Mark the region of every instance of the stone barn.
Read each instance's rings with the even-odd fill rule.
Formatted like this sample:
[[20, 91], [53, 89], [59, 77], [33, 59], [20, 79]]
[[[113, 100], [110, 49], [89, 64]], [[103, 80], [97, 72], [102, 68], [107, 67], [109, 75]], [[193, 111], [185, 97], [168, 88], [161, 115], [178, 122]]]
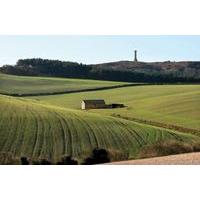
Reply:
[[106, 105], [104, 100], [102, 99], [98, 99], [96, 100], [82, 100], [81, 105], [81, 109], [83, 110], [88, 109], [92, 109], [105, 108], [108, 106]]

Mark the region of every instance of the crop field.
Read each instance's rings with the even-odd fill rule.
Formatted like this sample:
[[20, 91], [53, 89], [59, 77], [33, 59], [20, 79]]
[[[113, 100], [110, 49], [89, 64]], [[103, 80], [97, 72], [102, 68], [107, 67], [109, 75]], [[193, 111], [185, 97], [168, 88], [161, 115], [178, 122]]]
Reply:
[[122, 85], [126, 85], [130, 83], [127, 83], [122, 82], [102, 81], [92, 80], [74, 79], [62, 78], [40, 77], [34, 77], [18, 76], [2, 74], [0, 72], [0, 93], [3, 94], [19, 95], [46, 94], [50, 94], [62, 92], [67, 92], [81, 90], [92, 89], [117, 86]]
[[[4, 156], [8, 154], [18, 159], [23, 156], [30, 158], [31, 160], [46, 159], [54, 163], [58, 162], [62, 156], [69, 155], [81, 162], [90, 155], [93, 149], [97, 147], [107, 149], [110, 153], [111, 157], [111, 161], [125, 160], [139, 158], [142, 151], [144, 156], [150, 156], [143, 151], [148, 146], [157, 148], [156, 145], [163, 142], [166, 144], [171, 141], [175, 141], [193, 145], [200, 142], [200, 135], [161, 127], [133, 120], [137, 119], [175, 125], [182, 127], [200, 131], [200, 85], [141, 85], [109, 89], [109, 87], [126, 85], [130, 83], [103, 81], [74, 79], [41, 77], [29, 77], [5, 75], [0, 74], [0, 93], [9, 95], [18, 94], [31, 95], [27, 97], [13, 97], [5, 95], [0, 95], [0, 164], [4, 164], [8, 163]], [[81, 110], [80, 107], [82, 99], [104, 99], [107, 104], [116, 103], [124, 104], [125, 108], [105, 109]], [[97, 89], [100, 88], [107, 88], [103, 90], [89, 91], [80, 91], [87, 89]], [[58, 94], [57, 93], [76, 91], [78, 93]], [[44, 95], [48, 93], [53, 95]]]
[[[94, 113], [84, 112], [78, 110], [55, 106], [42, 103], [39, 101], [22, 98], [11, 97], [0, 95], [0, 153], [9, 153], [16, 157], [25, 156], [32, 159], [44, 158], [56, 163], [62, 155], [70, 155], [80, 161], [90, 154], [92, 150], [96, 147], [104, 148], [109, 150], [113, 153], [112, 160], [132, 159], [137, 157], [137, 155], [142, 147], [148, 144], [153, 144], [159, 141], [176, 140], [185, 141], [189, 143], [200, 141], [200, 137], [190, 134], [186, 134], [146, 125], [141, 124], [127, 120], [115, 118]], [[4, 161], [0, 160], [0, 164], [4, 164]]]
[[108, 103], [122, 103], [126, 106], [125, 108], [111, 109], [98, 109], [83, 111], [85, 113], [96, 113], [104, 115], [119, 115], [123, 117], [133, 117], [141, 119], [151, 120], [159, 122], [172, 124], [184, 127], [189, 128], [200, 130], [200, 85], [150, 85], [148, 86], [134, 86], [123, 88], [111, 89], [102, 91], [84, 92], [73, 94], [68, 94], [51, 96], [35, 97], [30, 97], [37, 100], [41, 103], [55, 105], [60, 107], [69, 108], [80, 110], [80, 104], [82, 99], [104, 99]]

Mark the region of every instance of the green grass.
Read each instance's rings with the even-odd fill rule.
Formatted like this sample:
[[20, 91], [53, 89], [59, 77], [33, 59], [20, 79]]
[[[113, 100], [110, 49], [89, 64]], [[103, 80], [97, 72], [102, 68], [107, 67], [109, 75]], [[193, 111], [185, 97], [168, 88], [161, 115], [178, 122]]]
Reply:
[[120, 88], [101, 91], [89, 92], [84, 92], [80, 93], [51, 96], [34, 97], [42, 103], [47, 103], [58, 106], [66, 108], [80, 109], [80, 104], [82, 99], [104, 99], [108, 103], [123, 103], [128, 107], [117, 109], [100, 109], [85, 111], [87, 112], [98, 113], [104, 115], [109, 115], [118, 114], [125, 117], [132, 117], [166, 123], [172, 124], [188, 128], [196, 129], [200, 129], [200, 85], [155, 85], [153, 86], [135, 86], [124, 88]]
[[[97, 147], [106, 149], [110, 151], [112, 156], [112, 161], [137, 158], [140, 154], [148, 145], [153, 146], [161, 142], [174, 141], [187, 143], [191, 145], [200, 141], [200, 137], [194, 135], [189, 133], [183, 133], [135, 122], [111, 116], [118, 115], [122, 117], [143, 119], [176, 125], [183, 127], [200, 130], [200, 85], [148, 85], [146, 86], [135, 86], [97, 91], [68, 94], [43, 96], [35, 96], [24, 98], [9, 97], [4, 95], [0, 95], [0, 163], [4, 164], [6, 159], [1, 159], [5, 153], [16, 158], [23, 156], [29, 157], [33, 160], [44, 158], [54, 162], [58, 161], [63, 155], [70, 155], [80, 161], [89, 156], [92, 150]], [[40, 94], [89, 89], [94, 88], [116, 86], [125, 84], [120, 82], [100, 81], [73, 79], [40, 77], [25, 77], [6, 75], [0, 74], [0, 93], [9, 94]], [[110, 109], [97, 109], [84, 111], [80, 110], [81, 99], [103, 99], [108, 103], [121, 103], [125, 104], [126, 108]]]
[[0, 93], [3, 94], [17, 94], [21, 95], [26, 94], [34, 94], [53, 93], [66, 92], [80, 90], [97, 88], [115, 86], [128, 84], [129, 83], [119, 82], [106, 81], [90, 80], [76, 79], [62, 78], [40, 77], [34, 77], [18, 76], [2, 74], [0, 72]]
[[[200, 141], [200, 137], [189, 134], [185, 134], [154, 127], [147, 125], [140, 124], [126, 120], [114, 118], [109, 116], [103, 116], [98, 114], [79, 111], [67, 108], [63, 108], [51, 105], [41, 104], [37, 101], [22, 98], [8, 97], [0, 94], [0, 153], [8, 153], [16, 157], [26, 156], [34, 160], [34, 159], [45, 158], [54, 162], [58, 161], [63, 155], [70, 155], [79, 160], [81, 160], [90, 154], [93, 149], [97, 147], [108, 149], [113, 152], [119, 152], [129, 156], [125, 159], [131, 158], [135, 158], [142, 148], [149, 144], [153, 144], [159, 141], [176, 140], [182, 140], [190, 143]], [[112, 160], [116, 160], [116, 157], [112, 157]]]

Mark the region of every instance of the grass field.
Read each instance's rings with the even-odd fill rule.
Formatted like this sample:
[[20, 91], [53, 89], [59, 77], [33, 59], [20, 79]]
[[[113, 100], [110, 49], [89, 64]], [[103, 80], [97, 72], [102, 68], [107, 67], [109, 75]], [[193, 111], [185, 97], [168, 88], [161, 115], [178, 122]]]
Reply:
[[0, 72], [0, 93], [3, 94], [16, 94], [20, 95], [27, 94], [25, 95], [32, 94], [41, 94], [65, 92], [81, 90], [89, 89], [116, 86], [129, 84], [127, 83], [122, 82], [102, 81], [94, 80], [72, 79], [62, 78], [40, 77], [34, 77], [18, 76], [2, 74]]
[[[0, 95], [0, 139], [0, 153], [9, 153], [16, 157], [25, 156], [34, 159], [44, 158], [56, 162], [63, 155], [71, 155], [79, 160], [81, 160], [88, 155], [95, 147], [99, 147], [107, 149], [113, 152], [112, 160], [135, 159], [140, 150], [147, 144], [153, 144], [159, 141], [176, 140], [182, 140], [190, 143], [200, 141], [200, 137], [189, 134], [180, 133], [137, 123], [126, 120], [114, 118], [109, 116], [104, 116], [97, 114], [84, 112], [76, 110], [49, 105], [41, 104], [37, 101], [21, 98], [10, 97], [2, 95]], [[124, 156], [119, 158], [117, 152]]]
[[110, 115], [117, 114], [126, 117], [134, 117], [142, 119], [152, 120], [165, 123], [173, 124], [181, 126], [200, 130], [200, 85], [156, 85], [152, 86], [135, 86], [124, 88], [120, 88], [101, 91], [89, 92], [85, 92], [73, 94], [58, 95], [52, 96], [35, 97], [38, 101], [66, 108], [80, 109], [80, 103], [82, 99], [104, 99], [108, 103], [122, 103], [126, 105], [126, 108], [114, 109], [98, 109], [86, 111], [83, 112], [87, 112], [97, 113], [105, 115]]
[[[136, 122], [131, 120], [133, 118], [153, 121], [168, 124], [177, 125], [182, 127], [200, 130], [200, 85], [148, 85], [144, 86], [133, 86], [95, 91], [43, 96], [33, 96], [24, 98], [20, 97], [11, 97], [4, 95], [0, 95], [0, 163], [4, 165], [8, 161], [1, 155], [8, 154], [19, 159], [22, 155], [35, 160], [44, 158], [54, 163], [58, 161], [65, 155], [70, 155], [81, 162], [82, 160], [90, 155], [93, 149], [97, 147], [107, 149], [111, 155], [111, 161], [133, 159], [138, 158], [143, 151], [143, 156], [149, 156], [148, 151], [145, 155], [145, 148], [157, 149], [156, 144], [167, 144], [174, 141], [181, 142], [192, 145], [200, 142], [200, 137], [191, 133], [184, 133]], [[123, 85], [129, 83], [73, 79], [38, 77], [25, 77], [6, 75], [0, 74], [0, 93], [9, 94], [41, 94], [74, 91], [88, 89]], [[108, 103], [122, 103], [127, 107], [112, 109], [96, 109], [83, 111], [79, 109], [82, 99], [103, 99]]]

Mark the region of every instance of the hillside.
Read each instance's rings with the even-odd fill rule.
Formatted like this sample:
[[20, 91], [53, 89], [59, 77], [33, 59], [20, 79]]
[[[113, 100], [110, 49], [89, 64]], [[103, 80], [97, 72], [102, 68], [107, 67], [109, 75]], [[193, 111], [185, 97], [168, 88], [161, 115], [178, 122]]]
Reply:
[[16, 96], [36, 95], [49, 94], [55, 94], [73, 92], [84, 91], [96, 89], [103, 89], [112, 87], [116, 87], [128, 85], [128, 83], [122, 82], [103, 81], [93, 80], [74, 79], [62, 78], [40, 77], [34, 77], [18, 76], [3, 74], [0, 73], [0, 94], [4, 94]]
[[76, 109], [80, 109], [80, 103], [82, 99], [104, 99], [108, 103], [122, 103], [127, 107], [118, 109], [102, 109], [90, 110], [87, 112], [93, 112], [105, 115], [111, 115], [116, 117], [134, 118], [147, 120], [159, 122], [166, 124], [170, 124], [177, 125], [183, 127], [200, 130], [200, 85], [149, 85], [143, 86], [122, 88], [91, 92], [86, 92], [74, 94], [61, 95], [38, 97], [30, 97], [36, 99], [41, 102], [48, 103], [54, 105], [63, 107], [67, 107]]
[[200, 83], [200, 62], [195, 62], [191, 61], [185, 62], [151, 62], [153, 63], [143, 62], [122, 61], [116, 62], [106, 63], [94, 65], [87, 65], [71, 62], [64, 62], [56, 60], [38, 59], [21, 59], [14, 66], [6, 65], [0, 68], [0, 72], [8, 74], [20, 75], [27, 76], [47, 76], [56, 77], [79, 78], [86, 79], [107, 80], [116, 81], [156, 83], [173, 83], [182, 82], [189, 83], [187, 82]]
[[4, 165], [8, 161], [1, 155], [8, 154], [16, 158], [23, 156], [33, 159], [45, 158], [52, 162], [56, 162], [64, 155], [70, 155], [80, 161], [90, 154], [95, 147], [105, 148], [111, 152], [111, 161], [129, 159], [137, 157], [138, 153], [148, 144], [152, 145], [160, 141], [165, 141], [172, 140], [191, 144], [195, 142], [200, 142], [200, 137], [196, 136], [154, 127], [125, 120], [97, 114], [84, 112], [67, 108], [49, 105], [34, 100], [30, 100], [22, 98], [9, 97], [0, 95], [0, 111], [1, 115], [0, 122], [0, 154], [1, 152], [0, 163]]
[[176, 77], [182, 78], [186, 78], [190, 79], [191, 78], [196, 79], [200, 78], [200, 62], [194, 62], [190, 61], [186, 62], [172, 62], [168, 61], [164, 62], [142, 62], [122, 61], [118, 61], [120, 62], [116, 62], [106, 63], [94, 65], [97, 69], [105, 70], [122, 71], [148, 74], [151, 75], [167, 75], [165, 76], [171, 75], [171, 78]]

